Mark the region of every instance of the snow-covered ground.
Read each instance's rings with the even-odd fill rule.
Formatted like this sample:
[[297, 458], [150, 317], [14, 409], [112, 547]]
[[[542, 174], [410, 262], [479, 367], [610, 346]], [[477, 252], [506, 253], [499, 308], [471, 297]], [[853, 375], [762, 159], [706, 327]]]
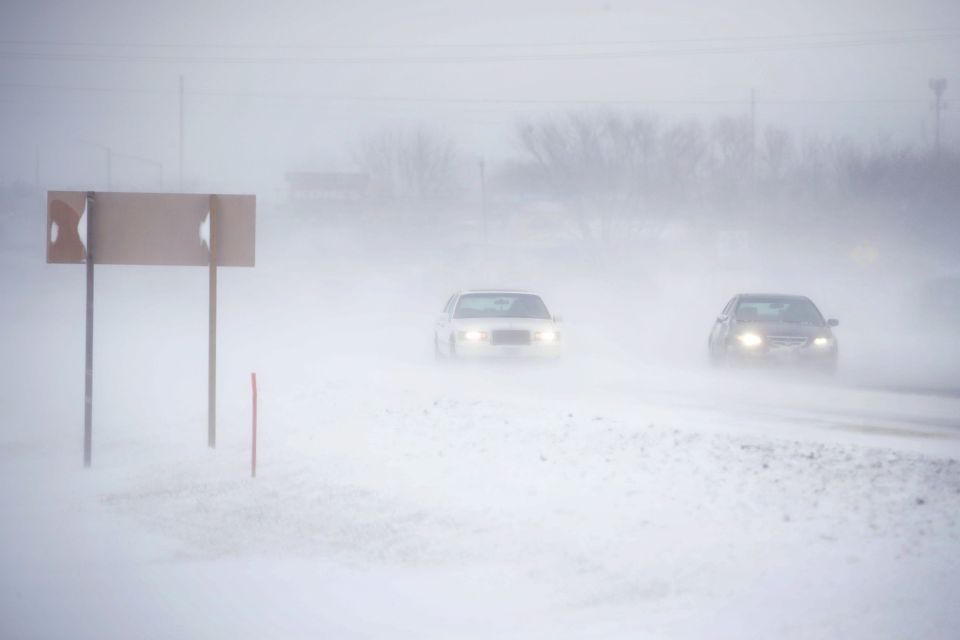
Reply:
[[[94, 467], [80, 465], [82, 390], [82, 268], [47, 266], [23, 250], [0, 252], [0, 294], [15, 312], [5, 312], [0, 346], [6, 360], [0, 422], [0, 638], [74, 638], [954, 638], [960, 623], [960, 398], [866, 390], [848, 375], [831, 382], [771, 375], [723, 375], [701, 369], [699, 359], [711, 316], [679, 315], [636, 330], [596, 305], [576, 307], [570, 290], [545, 282], [568, 323], [569, 356], [556, 365], [436, 363], [432, 361], [430, 326], [450, 287], [486, 283], [465, 281], [469, 264], [444, 270], [429, 261], [391, 263], [391, 257], [309, 256], [306, 241], [282, 252], [267, 234], [255, 269], [221, 271], [219, 447], [206, 448], [206, 282], [203, 270], [98, 268], [97, 289]], [[260, 379], [259, 477], [249, 478], [250, 371]], [[670, 364], [652, 346], [669, 338], [680, 344]], [[483, 273], [512, 286], [531, 272]], [[577, 287], [598, 301], [604, 287]]]

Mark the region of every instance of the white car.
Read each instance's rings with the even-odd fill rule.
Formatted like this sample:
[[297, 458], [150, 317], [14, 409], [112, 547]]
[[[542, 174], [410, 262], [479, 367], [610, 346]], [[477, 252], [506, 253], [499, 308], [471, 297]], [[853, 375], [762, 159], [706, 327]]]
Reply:
[[483, 357], [533, 357], [556, 358], [561, 352], [561, 333], [559, 329], [559, 319], [551, 315], [540, 296], [526, 291], [506, 290], [467, 290], [451, 295], [436, 322], [434, 340], [435, 352], [438, 358]]

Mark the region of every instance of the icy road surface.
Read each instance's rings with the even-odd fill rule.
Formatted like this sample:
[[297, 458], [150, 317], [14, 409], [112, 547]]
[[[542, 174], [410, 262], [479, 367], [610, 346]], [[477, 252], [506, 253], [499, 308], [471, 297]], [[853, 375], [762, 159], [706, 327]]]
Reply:
[[[354, 274], [348, 282], [299, 273], [279, 291], [269, 269], [222, 274], [219, 441], [215, 451], [205, 448], [205, 273], [101, 269], [98, 280], [94, 469], [81, 469], [82, 274], [53, 267], [3, 279], [3, 292], [20, 312], [6, 321], [0, 344], [11, 357], [0, 414], [0, 637], [5, 638], [840, 638], [955, 638], [960, 621], [960, 398], [897, 394], [860, 388], [841, 377], [831, 383], [765, 375], [721, 375], [684, 363], [669, 366], [637, 357], [641, 344], [619, 350], [575, 315], [569, 321], [572, 353], [557, 366], [473, 366], [432, 362], [429, 328], [445, 291], [432, 281], [410, 297], [398, 292], [422, 275]], [[249, 372], [256, 370], [261, 383], [259, 475], [249, 478]]]

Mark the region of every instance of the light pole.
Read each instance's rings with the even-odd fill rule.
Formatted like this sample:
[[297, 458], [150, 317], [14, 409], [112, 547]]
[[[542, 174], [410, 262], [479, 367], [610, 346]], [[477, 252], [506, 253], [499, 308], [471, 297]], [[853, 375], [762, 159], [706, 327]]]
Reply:
[[755, 89], [751, 88], [750, 95], [750, 164], [751, 180], [756, 181], [756, 102]]
[[162, 189], [163, 183], [163, 166], [161, 162], [150, 158], [130, 154], [114, 152], [113, 148], [91, 140], [81, 139], [79, 142], [100, 148], [106, 152], [107, 156], [107, 190], [112, 191], [113, 186], [112, 171], [113, 161], [115, 157], [123, 159], [132, 160], [151, 165], [157, 168], [158, 172], [158, 187]]
[[157, 170], [158, 176], [158, 186], [161, 190], [163, 187], [163, 165], [160, 161], [140, 156], [122, 153], [113, 153], [111, 155], [140, 162], [154, 166]]
[[110, 147], [97, 142], [83, 139], [82, 138], [79, 142], [97, 147], [105, 151], [106, 152], [107, 168], [107, 191], [112, 191], [112, 170], [113, 152]]

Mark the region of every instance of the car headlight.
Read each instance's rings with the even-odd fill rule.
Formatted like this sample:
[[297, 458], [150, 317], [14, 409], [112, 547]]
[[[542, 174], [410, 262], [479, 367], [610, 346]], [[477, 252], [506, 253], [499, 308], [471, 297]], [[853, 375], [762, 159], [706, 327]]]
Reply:
[[460, 338], [465, 341], [474, 342], [482, 341], [487, 339], [488, 335], [486, 332], [477, 330], [469, 330], [460, 332]]
[[551, 330], [547, 330], [543, 331], [539, 331], [534, 333], [534, 340], [542, 342], [555, 342], [559, 340], [559, 333], [555, 331]]
[[763, 343], [763, 339], [759, 335], [752, 333], [746, 333], [737, 336], [737, 340], [745, 347], [752, 348], [760, 345]]
[[822, 336], [816, 337], [813, 341], [813, 345], [817, 347], [825, 347], [829, 346], [832, 342], [831, 338]]

